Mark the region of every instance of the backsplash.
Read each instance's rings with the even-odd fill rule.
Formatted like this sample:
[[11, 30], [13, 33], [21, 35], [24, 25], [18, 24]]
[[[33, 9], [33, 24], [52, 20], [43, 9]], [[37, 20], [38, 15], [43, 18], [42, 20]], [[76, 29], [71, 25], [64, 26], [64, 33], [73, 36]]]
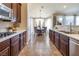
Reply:
[[13, 24], [10, 22], [6, 22], [0, 21], [0, 32], [4, 32], [8, 30], [6, 28], [11, 26]]
[[[59, 29], [57, 30], [61, 30], [64, 31], [62, 30], [66, 31], [70, 31], [70, 26], [62, 25], [56, 25], [55, 28]], [[75, 31], [79, 31], [79, 26], [72, 26], [72, 30]]]

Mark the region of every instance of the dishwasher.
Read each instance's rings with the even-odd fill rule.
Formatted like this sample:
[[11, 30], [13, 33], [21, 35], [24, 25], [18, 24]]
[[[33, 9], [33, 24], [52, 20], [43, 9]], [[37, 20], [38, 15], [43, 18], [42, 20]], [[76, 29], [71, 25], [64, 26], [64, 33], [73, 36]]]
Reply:
[[69, 55], [72, 56], [79, 56], [79, 41], [75, 39], [71, 38], [70, 38], [69, 51]]

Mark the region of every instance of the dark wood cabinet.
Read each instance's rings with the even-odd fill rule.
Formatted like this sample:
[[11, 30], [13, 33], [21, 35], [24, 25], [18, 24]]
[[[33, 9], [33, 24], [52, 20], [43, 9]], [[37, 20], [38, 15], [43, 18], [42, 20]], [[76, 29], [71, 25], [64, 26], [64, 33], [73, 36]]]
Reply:
[[17, 22], [20, 23], [21, 23], [21, 4], [19, 2], [17, 5], [17, 16], [18, 14], [17, 18]]
[[69, 54], [69, 37], [66, 36], [61, 34], [60, 37], [60, 51], [63, 55], [68, 56]]
[[19, 49], [22, 50], [24, 46], [24, 44], [23, 40], [24, 42], [23, 37], [23, 33], [21, 33], [20, 35], [19, 33], [20, 41], [19, 39], [20, 47]]
[[60, 46], [60, 34], [57, 32], [55, 32], [55, 45], [59, 50]]
[[55, 44], [55, 32], [53, 30], [49, 30], [49, 37], [52, 43]]
[[13, 14], [14, 18], [15, 16], [17, 21], [17, 3], [12, 3]]
[[8, 39], [2, 42], [0, 42], [0, 56], [10, 56], [10, 40]]
[[67, 36], [57, 32], [52, 30], [49, 30], [49, 37], [50, 39], [53, 43], [53, 45], [54, 43], [57, 48], [62, 54], [62, 55], [67, 56], [69, 56], [69, 37], [67, 37]]
[[49, 37], [52, 42], [52, 30], [49, 30]]
[[4, 41], [0, 42], [0, 56], [17, 56], [22, 49], [23, 49], [26, 44], [27, 40], [26, 42], [27, 34], [27, 32], [25, 31], [21, 33], [17, 35], [16, 34], [13, 38], [12, 36], [11, 38]]
[[19, 43], [20, 41], [20, 50], [22, 50], [26, 44], [27, 32], [26, 31], [24, 32], [19, 35], [20, 39]]
[[19, 3], [12, 3], [13, 14], [15, 18], [16, 16], [16, 22], [15, 23], [17, 24], [21, 22], [21, 4]]
[[27, 40], [27, 33], [26, 30], [23, 34], [24, 44], [25, 47]]
[[13, 15], [14, 21], [15, 19], [14, 26], [18, 27], [19, 25], [20, 22], [21, 24], [21, 3], [2, 3], [13, 10], [13, 14], [12, 12]]
[[55, 43], [55, 31], [52, 31], [52, 39], [54, 45]]
[[12, 37], [11, 40], [11, 56], [17, 56], [19, 53], [19, 35]]

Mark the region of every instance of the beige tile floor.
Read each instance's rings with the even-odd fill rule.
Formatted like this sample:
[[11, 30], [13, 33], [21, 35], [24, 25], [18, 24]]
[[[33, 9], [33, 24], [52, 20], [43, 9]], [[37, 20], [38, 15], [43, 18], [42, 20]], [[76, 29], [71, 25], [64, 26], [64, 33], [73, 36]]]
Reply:
[[52, 43], [49, 39], [49, 36], [46, 34], [41, 35], [43, 36], [35, 36], [30, 40], [29, 44], [26, 44], [26, 45], [19, 54], [19, 56], [63, 56], [61, 54], [57, 49]]

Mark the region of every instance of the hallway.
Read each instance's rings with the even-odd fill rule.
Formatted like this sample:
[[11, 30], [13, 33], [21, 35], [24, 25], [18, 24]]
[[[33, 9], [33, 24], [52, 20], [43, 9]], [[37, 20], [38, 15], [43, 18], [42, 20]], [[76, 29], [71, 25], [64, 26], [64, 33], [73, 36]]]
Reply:
[[19, 56], [63, 56], [61, 54], [54, 45], [50, 42], [49, 38], [48, 33], [44, 33], [42, 36], [38, 36], [34, 35], [36, 36], [32, 35], [32, 39], [30, 40], [29, 44], [26, 44], [26, 45], [20, 53]]

